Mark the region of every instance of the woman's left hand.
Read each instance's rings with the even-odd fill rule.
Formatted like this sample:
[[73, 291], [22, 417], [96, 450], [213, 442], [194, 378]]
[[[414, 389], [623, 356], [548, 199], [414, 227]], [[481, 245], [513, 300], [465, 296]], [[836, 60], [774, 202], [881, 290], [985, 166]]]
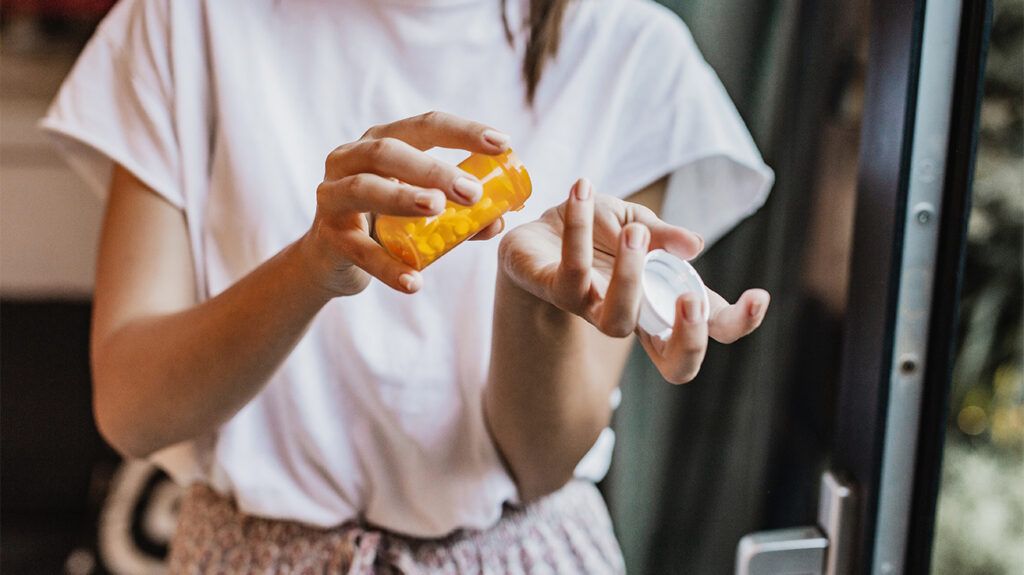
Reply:
[[637, 329], [644, 258], [650, 249], [661, 248], [687, 260], [695, 257], [703, 247], [703, 241], [696, 233], [663, 222], [649, 208], [593, 192], [590, 182], [578, 180], [564, 203], [547, 211], [537, 220], [509, 231], [500, 244], [501, 271], [523, 289], [561, 309], [581, 317], [609, 336], [624, 338], [635, 331], [646, 351], [664, 378], [672, 383], [686, 383], [696, 376], [704, 357], [709, 336], [723, 343], [730, 343], [750, 333], [761, 324], [770, 300], [768, 292], [758, 289], [746, 290], [735, 304], [730, 304], [709, 288], [710, 310], [703, 310], [701, 300], [696, 294], [685, 294], [676, 303], [676, 315], [672, 335], [668, 340], [662, 340]]

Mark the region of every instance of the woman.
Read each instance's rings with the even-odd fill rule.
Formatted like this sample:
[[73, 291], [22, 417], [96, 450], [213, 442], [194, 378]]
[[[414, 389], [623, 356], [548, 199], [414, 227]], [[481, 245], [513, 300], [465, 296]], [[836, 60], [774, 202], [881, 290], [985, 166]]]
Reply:
[[[172, 549], [173, 572], [282, 572], [305, 571], [620, 572], [623, 562], [594, 483], [608, 469], [611, 402], [636, 328], [642, 257], [659, 246], [690, 259], [702, 249], [702, 237], [657, 215], [715, 238], [762, 203], [772, 180], [734, 109], [680, 21], [661, 7], [642, 1], [350, 0], [124, 0], [100, 26], [43, 123], [95, 189], [109, 193], [97, 274], [92, 342], [96, 418], [103, 435], [127, 457], [152, 457], [189, 489]], [[466, 152], [499, 153], [511, 144], [530, 170], [535, 192], [501, 239], [462, 245], [421, 273], [389, 257], [370, 237], [364, 214], [434, 215], [449, 201], [470, 205], [480, 196], [480, 183], [453, 165]], [[685, 382], [697, 373], [709, 336], [729, 342], [757, 328], [769, 304], [766, 292], [750, 289], [732, 306], [714, 293], [710, 311], [691, 296], [679, 299], [674, 334], [666, 343], [638, 332], [643, 347], [668, 381]], [[501, 234], [503, 221], [478, 234], [480, 240]]]

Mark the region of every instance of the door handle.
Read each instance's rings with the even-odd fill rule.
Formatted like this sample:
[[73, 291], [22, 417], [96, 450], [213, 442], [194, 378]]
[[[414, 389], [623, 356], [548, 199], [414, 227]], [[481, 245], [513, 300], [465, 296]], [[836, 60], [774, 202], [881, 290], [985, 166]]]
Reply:
[[736, 571], [736, 575], [820, 575], [824, 573], [824, 567], [829, 541], [817, 527], [798, 527], [753, 533], [743, 537], [738, 545]]
[[743, 537], [738, 544], [735, 575], [848, 575], [850, 570], [851, 548], [855, 516], [854, 493], [850, 485], [842, 481], [830, 470], [822, 474], [819, 494], [818, 525], [811, 527], [799, 527], [752, 533]]

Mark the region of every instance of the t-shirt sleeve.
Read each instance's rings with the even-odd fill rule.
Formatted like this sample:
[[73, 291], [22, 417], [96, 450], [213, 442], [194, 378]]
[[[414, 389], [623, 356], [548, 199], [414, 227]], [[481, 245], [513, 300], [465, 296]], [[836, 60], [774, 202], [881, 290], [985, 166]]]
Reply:
[[[175, 110], [180, 103], [176, 97], [171, 51], [170, 0], [122, 0], [111, 10], [83, 51], [40, 124], [70, 165], [103, 200], [107, 196], [113, 164], [121, 165], [173, 205], [186, 211], [182, 161], [183, 146], [175, 120]], [[186, 485], [204, 476], [195, 443], [190, 441], [164, 448], [148, 458], [167, 471], [178, 484]]]
[[180, 171], [180, 147], [176, 137], [174, 118], [175, 103], [170, 48], [168, 2], [151, 0], [125, 0], [117, 4], [101, 24], [72, 69], [40, 125], [72, 167], [102, 199], [106, 196], [114, 162], [120, 164], [172, 204], [180, 208], [185, 206]]
[[618, 123], [606, 166], [613, 166], [603, 178], [603, 191], [618, 197], [626, 197], [666, 175], [669, 179], [661, 215], [665, 220], [701, 233], [709, 245], [763, 204], [774, 180], [774, 173], [764, 162], [739, 114], [713, 69], [704, 60], [685, 25], [673, 14], [659, 8], [658, 18], [636, 39], [634, 65], [627, 79], [631, 86], [617, 113]]

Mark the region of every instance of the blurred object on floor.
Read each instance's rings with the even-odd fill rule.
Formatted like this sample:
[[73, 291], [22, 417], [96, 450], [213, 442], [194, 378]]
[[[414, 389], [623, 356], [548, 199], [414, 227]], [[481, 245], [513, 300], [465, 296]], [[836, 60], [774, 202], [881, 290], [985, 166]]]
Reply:
[[168, 554], [168, 547], [176, 529], [179, 507], [184, 491], [157, 467], [146, 461], [124, 461], [111, 481], [98, 523], [98, 540], [99, 554], [106, 568], [112, 573], [128, 575], [145, 575], [161, 573], [166, 570], [164, 561]]

